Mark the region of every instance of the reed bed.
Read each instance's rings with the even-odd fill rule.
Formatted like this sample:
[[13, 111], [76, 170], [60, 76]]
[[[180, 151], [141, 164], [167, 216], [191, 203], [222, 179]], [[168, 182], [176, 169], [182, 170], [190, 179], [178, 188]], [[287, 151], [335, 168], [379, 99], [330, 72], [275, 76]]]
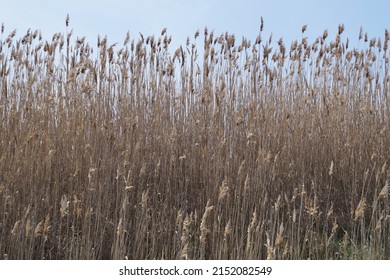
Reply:
[[305, 36], [306, 25], [302, 29], [302, 37], [287, 46], [282, 40], [263, 39], [263, 21], [257, 38], [240, 40], [230, 33], [217, 35], [207, 29], [192, 36], [177, 49], [170, 49], [171, 38], [165, 29], [157, 36], [131, 38], [128, 33], [122, 45], [110, 45], [106, 37], [100, 37], [96, 47], [91, 47], [85, 38], [73, 38], [68, 19], [66, 32], [54, 34], [51, 40], [43, 39], [39, 31], [28, 30], [25, 35], [17, 37], [15, 32], [6, 35], [2, 24], [0, 43], [0, 258], [7, 259], [368, 259], [390, 259], [389, 194], [390, 179], [389, 60], [389, 31], [385, 31], [384, 38], [370, 38], [361, 30], [358, 48], [351, 48], [340, 24], [336, 38], [329, 39], [327, 30], [311, 43]]

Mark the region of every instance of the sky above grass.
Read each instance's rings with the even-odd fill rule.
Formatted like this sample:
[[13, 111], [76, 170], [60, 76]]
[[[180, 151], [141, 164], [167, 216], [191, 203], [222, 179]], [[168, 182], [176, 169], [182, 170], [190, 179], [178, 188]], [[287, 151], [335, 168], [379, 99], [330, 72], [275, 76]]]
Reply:
[[[65, 22], [66, 14], [70, 15], [70, 26], [73, 30], [75, 36], [85, 36], [92, 45], [96, 44], [98, 33], [102, 36], [107, 35], [109, 43], [122, 43], [128, 30], [133, 39], [139, 39], [139, 32], [146, 36], [151, 35], [158, 36], [163, 28], [167, 28], [168, 34], [172, 35], [173, 47], [185, 44], [188, 35], [192, 40], [194, 33], [199, 29], [202, 35], [205, 26], [216, 35], [227, 32], [235, 34], [238, 40], [243, 36], [254, 41], [259, 31], [260, 17], [264, 18], [264, 27], [263, 38], [267, 40], [272, 33], [274, 43], [282, 37], [288, 47], [293, 40], [302, 38], [301, 27], [307, 23], [308, 27], [304, 35], [311, 42], [328, 28], [330, 38], [334, 38], [339, 24], [343, 23], [345, 27], [344, 39], [348, 37], [352, 46], [356, 46], [360, 27], [367, 33], [369, 38], [376, 37], [384, 37], [384, 29], [390, 29], [390, 19], [388, 13], [390, 9], [390, 1], [366, 1], [340, 0], [320, 1], [296, 0], [292, 1], [282, 0], [265, 1], [245, 0], [238, 1], [222, 0], [140, 0], [136, 1], [106, 0], [83, 1], [79, 0], [41, 0], [19, 0], [2, 3], [0, 11], [0, 23], [4, 23], [6, 36], [13, 30], [17, 28], [17, 36], [23, 36], [29, 27], [33, 30], [40, 29], [45, 40], [51, 40], [51, 36], [57, 32], [66, 32]], [[198, 37], [199, 45], [202, 40]]]

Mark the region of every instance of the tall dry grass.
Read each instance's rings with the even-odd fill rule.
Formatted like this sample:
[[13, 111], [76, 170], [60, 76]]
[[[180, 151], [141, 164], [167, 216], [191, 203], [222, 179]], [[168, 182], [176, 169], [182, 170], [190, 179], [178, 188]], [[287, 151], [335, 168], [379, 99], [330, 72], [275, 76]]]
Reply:
[[344, 27], [340, 25], [336, 38], [329, 39], [326, 31], [312, 43], [304, 36], [287, 47], [282, 39], [273, 44], [272, 38], [263, 39], [263, 22], [255, 41], [243, 38], [240, 42], [233, 34], [216, 35], [206, 29], [200, 37], [198, 32], [176, 51], [169, 48], [171, 39], [164, 29], [159, 37], [126, 38], [122, 47], [110, 45], [106, 37], [99, 39], [95, 49], [83, 38], [74, 38], [68, 26], [65, 34], [57, 33], [48, 41], [41, 37], [40, 32], [30, 30], [23, 36], [17, 38], [14, 31], [6, 35], [2, 26], [0, 43], [0, 258], [17, 259], [193, 259], [388, 259], [390, 255], [389, 206], [390, 165], [389, 98], [389, 32], [382, 38], [369, 39], [361, 31], [359, 48], [351, 48], [342, 34]]

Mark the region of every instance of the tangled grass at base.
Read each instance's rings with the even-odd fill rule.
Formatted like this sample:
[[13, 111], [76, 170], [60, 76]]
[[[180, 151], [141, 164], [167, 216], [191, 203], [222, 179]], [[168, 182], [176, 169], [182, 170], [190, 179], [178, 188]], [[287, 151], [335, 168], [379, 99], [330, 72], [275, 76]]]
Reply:
[[369, 38], [361, 31], [359, 49], [350, 47], [341, 24], [335, 39], [329, 39], [326, 31], [311, 43], [304, 36], [287, 47], [282, 40], [262, 39], [263, 23], [257, 38], [239, 40], [232, 34], [217, 35], [207, 30], [188, 39], [180, 48], [171, 50], [169, 46], [171, 39], [165, 30], [157, 37], [126, 38], [122, 47], [109, 45], [106, 38], [100, 38], [95, 49], [83, 38], [74, 38], [69, 30], [54, 35], [51, 41], [43, 39], [38, 31], [29, 31], [18, 39], [14, 32], [8, 35], [1, 30], [0, 55], [0, 258], [17, 259], [351, 259], [390, 259], [390, 230], [389, 187], [390, 183], [389, 70], [389, 31], [385, 31], [384, 38]]

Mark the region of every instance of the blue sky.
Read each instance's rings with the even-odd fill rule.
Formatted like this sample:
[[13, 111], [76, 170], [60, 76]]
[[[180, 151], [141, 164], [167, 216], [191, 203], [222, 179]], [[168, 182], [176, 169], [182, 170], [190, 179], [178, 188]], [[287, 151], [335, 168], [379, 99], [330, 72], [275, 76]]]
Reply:
[[[122, 43], [128, 30], [133, 38], [138, 38], [140, 32], [147, 36], [153, 34], [157, 36], [163, 28], [168, 27], [168, 34], [172, 36], [174, 47], [185, 43], [187, 35], [192, 39], [194, 34], [198, 29], [203, 32], [205, 25], [217, 35], [225, 32], [234, 33], [239, 40], [243, 36], [255, 40], [259, 30], [260, 16], [264, 18], [265, 26], [262, 38], [267, 39], [272, 32], [275, 43], [282, 36], [288, 48], [292, 40], [302, 38], [301, 31], [302, 25], [307, 24], [308, 28], [304, 35], [308, 37], [310, 43], [327, 28], [331, 39], [335, 37], [339, 23], [343, 23], [345, 27], [344, 38], [349, 37], [352, 45], [356, 44], [361, 25], [370, 38], [379, 36], [383, 38], [385, 28], [390, 29], [390, 19], [388, 13], [390, 9], [390, 1], [361, 1], [345, 0], [318, 1], [298, 0], [293, 1], [281, 0], [244, 0], [238, 1], [224, 0], [140, 0], [136, 1], [106, 0], [83, 1], [79, 0], [59, 0], [55, 1], [20, 0], [1, 3], [0, 20], [5, 26], [5, 35], [17, 28], [17, 36], [23, 36], [28, 28], [41, 30], [45, 39], [50, 40], [52, 35], [57, 32], [66, 32], [65, 23], [66, 14], [70, 14], [70, 26], [74, 31], [75, 36], [87, 36], [87, 40], [94, 46], [98, 34], [108, 36], [109, 43]], [[200, 45], [202, 40], [198, 38]]]

